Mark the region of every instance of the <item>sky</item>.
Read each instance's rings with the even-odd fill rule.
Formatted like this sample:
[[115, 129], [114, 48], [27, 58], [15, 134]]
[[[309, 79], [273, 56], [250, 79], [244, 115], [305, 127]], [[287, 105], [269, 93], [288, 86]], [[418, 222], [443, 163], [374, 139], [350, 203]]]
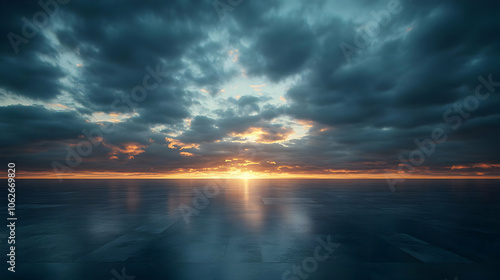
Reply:
[[299, 177], [318, 178], [465, 177], [495, 178], [500, 176], [500, 96], [500, 17], [500, 1], [413, 1], [409, 0], [353, 1], [342, 0], [280, 1], [219, 0], [213, 1], [110, 1], [44, 0], [38, 1], [3, 1], [0, 13], [0, 110], [0, 158], [3, 165], [14, 161], [18, 173], [27, 178], [106, 178]]

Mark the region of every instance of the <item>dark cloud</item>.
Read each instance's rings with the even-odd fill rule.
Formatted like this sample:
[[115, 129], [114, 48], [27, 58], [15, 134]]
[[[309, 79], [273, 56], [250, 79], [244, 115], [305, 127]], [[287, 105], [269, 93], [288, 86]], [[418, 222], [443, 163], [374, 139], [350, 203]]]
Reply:
[[53, 66], [49, 63], [44, 61], [38, 56], [34, 54], [23, 55], [23, 60], [15, 60], [11, 58], [3, 56], [0, 56], [0, 63], [2, 64], [2, 68], [0, 68], [0, 82], [5, 90], [14, 94], [34, 99], [48, 100], [60, 94], [62, 87], [58, 79], [65, 77], [64, 72], [59, 68]]
[[191, 121], [189, 130], [185, 131], [179, 138], [182, 142], [191, 143], [196, 143], [211, 142], [222, 139], [226, 135], [224, 131], [215, 126], [216, 124], [216, 120], [205, 116], [196, 116]]
[[[366, 46], [358, 45], [361, 32], [375, 20], [374, 14], [386, 13], [388, 0], [355, 2], [335, 1], [244, 1], [220, 20], [211, 1], [150, 1], [130, 2], [116, 1], [94, 2], [74, 0], [60, 7], [28, 42], [12, 47], [10, 33], [23, 34], [24, 17], [32, 20], [34, 14], [43, 10], [37, 3], [4, 2], [0, 15], [0, 30], [4, 37], [0, 46], [0, 95], [4, 100], [0, 106], [0, 116], [2, 160], [15, 159], [23, 162], [27, 171], [49, 171], [53, 161], [64, 162], [69, 149], [87, 140], [82, 131], [99, 130], [107, 119], [117, 118], [114, 129], [103, 134], [102, 140], [77, 168], [82, 171], [174, 172], [180, 169], [206, 170], [212, 168], [226, 172], [243, 167], [263, 172], [329, 173], [339, 169], [343, 172], [383, 172], [397, 167], [399, 154], [406, 158], [437, 126], [447, 132], [448, 140], [438, 146], [421, 169], [448, 172], [452, 170], [498, 174], [498, 168], [484, 166], [479, 163], [499, 164], [500, 155], [497, 151], [500, 97], [495, 83], [500, 82], [500, 61], [498, 36], [500, 4], [494, 2], [448, 1], [421, 2], [401, 1], [402, 12], [390, 14], [390, 20], [373, 36], [365, 35]], [[456, 108], [467, 108], [466, 98], [474, 94], [478, 85], [482, 85], [481, 92], [491, 94], [474, 109], [460, 113]], [[235, 89], [247, 85], [247, 81], [257, 81], [259, 88]], [[345, 53], [346, 43], [351, 47], [352, 53]], [[257, 138], [256, 144], [248, 141], [251, 137]]]
[[58, 58], [58, 52], [50, 43], [49, 38], [41, 31], [45, 26], [34, 25], [33, 16], [38, 12], [43, 11], [41, 7], [34, 2], [29, 3], [15, 2], [3, 3], [0, 13], [0, 17], [2, 22], [0, 29], [3, 38], [0, 45], [0, 88], [14, 95], [26, 97], [41, 100], [48, 100], [60, 94], [63, 88], [59, 80], [66, 76], [63, 70], [59, 67], [48, 62], [46, 58]]
[[12, 105], [10, 106], [0, 107], [0, 123], [3, 133], [1, 140], [1, 147], [4, 152], [8, 151], [12, 148], [20, 148], [46, 141], [60, 141], [77, 139], [82, 134], [82, 130], [91, 128], [93, 127], [76, 113], [72, 112], [60, 112], [46, 109], [40, 106], [32, 106]]
[[[268, 26], [264, 27], [255, 36], [255, 42], [242, 52], [241, 61], [250, 75], [265, 76], [274, 81], [278, 81], [281, 79], [300, 72], [315, 50], [316, 39], [312, 31], [309, 27], [303, 20], [291, 19], [284, 20], [270, 21]], [[293, 30], [293, 32], [288, 31]]]

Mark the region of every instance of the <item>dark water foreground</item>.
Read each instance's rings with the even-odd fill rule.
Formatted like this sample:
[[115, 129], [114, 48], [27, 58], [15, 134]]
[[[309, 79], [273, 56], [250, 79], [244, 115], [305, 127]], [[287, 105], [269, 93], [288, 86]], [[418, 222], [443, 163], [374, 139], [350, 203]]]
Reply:
[[[215, 180], [66, 180], [61, 183], [56, 180], [21, 180], [17, 182], [16, 273], [7, 272], [7, 229], [0, 230], [0, 246], [3, 264], [0, 279], [104, 279], [108, 280], [201, 279], [227, 280], [264, 279], [427, 279], [500, 279], [500, 180], [408, 180], [392, 194], [385, 180], [233, 180], [216, 182], [225, 184], [218, 188]], [[7, 225], [7, 201], [2, 199], [1, 212]], [[0, 190], [1, 197], [7, 197], [6, 187]]]

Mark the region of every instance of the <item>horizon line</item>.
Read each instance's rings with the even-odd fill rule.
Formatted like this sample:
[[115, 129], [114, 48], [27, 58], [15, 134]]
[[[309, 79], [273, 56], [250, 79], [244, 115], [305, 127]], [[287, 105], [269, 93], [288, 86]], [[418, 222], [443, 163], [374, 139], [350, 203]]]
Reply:
[[[275, 174], [270, 175], [258, 174], [233, 174], [229, 175], [185, 174], [173, 174], [169, 175], [157, 174], [131, 173], [115, 173], [111, 174], [95, 173], [77, 173], [61, 175], [51, 174], [45, 174], [29, 172], [17, 172], [15, 179], [55, 180], [76, 179], [74, 180], [89, 179], [120, 179], [124, 180], [133, 179], [220, 179], [326, 179], [324, 180], [332, 179], [343, 180], [350, 179], [371, 180], [375, 179], [390, 180], [423, 179], [491, 179], [497, 180], [500, 179], [500, 175], [481, 175], [459, 174], [455, 175], [445, 174], [404, 174], [392, 173], [366, 174]], [[0, 176], [0, 179], [8, 179], [8, 176]]]

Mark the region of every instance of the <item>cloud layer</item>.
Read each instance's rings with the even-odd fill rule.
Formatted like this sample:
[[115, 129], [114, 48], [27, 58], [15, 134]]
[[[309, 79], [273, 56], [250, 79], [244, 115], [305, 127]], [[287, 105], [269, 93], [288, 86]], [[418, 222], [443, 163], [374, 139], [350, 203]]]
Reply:
[[[244, 1], [234, 6], [215, 7], [211, 1], [144, 1], [129, 3], [120, 2], [52, 1], [45, 5], [13, 2], [4, 4], [0, 13], [0, 30], [4, 37], [0, 46], [0, 124], [2, 135], [0, 148], [2, 162], [16, 162], [22, 171], [35, 174], [77, 173], [115, 172], [149, 174], [312, 174], [340, 176], [408, 171], [400, 165], [410, 161], [417, 175], [500, 175], [499, 129], [500, 117], [500, 41], [498, 37], [500, 4], [489, 1], [438, 1], [422, 3], [392, 0], [374, 1]], [[445, 134], [446, 141], [430, 143], [437, 128]]]

